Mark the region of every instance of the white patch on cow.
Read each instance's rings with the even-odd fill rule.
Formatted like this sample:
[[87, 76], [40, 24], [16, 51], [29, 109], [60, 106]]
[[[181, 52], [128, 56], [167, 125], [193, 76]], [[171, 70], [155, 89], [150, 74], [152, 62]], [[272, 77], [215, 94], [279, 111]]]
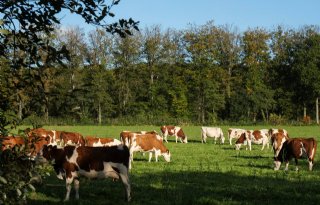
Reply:
[[62, 172], [60, 172], [57, 174], [57, 178], [61, 180], [63, 180], [63, 176]]
[[314, 151], [314, 148], [312, 148], [312, 151], [310, 156], [308, 157], [312, 159], [313, 159], [315, 149]]
[[101, 147], [105, 145], [101, 143], [100, 139], [99, 138], [98, 142], [94, 142], [92, 146], [95, 147]]
[[78, 155], [77, 148], [75, 148], [71, 157], [68, 159], [68, 157], [66, 157], [68, 162], [76, 164], [78, 167], [77, 161]]
[[163, 137], [159, 136], [161, 135], [156, 134], [156, 138], [161, 141], [163, 141]]
[[280, 145], [278, 145], [278, 148], [277, 145], [276, 141], [273, 143], [276, 145], [277, 149], [276, 148], [275, 157], [279, 157], [278, 156], [282, 148], [283, 144], [286, 140], [285, 137], [283, 137]]

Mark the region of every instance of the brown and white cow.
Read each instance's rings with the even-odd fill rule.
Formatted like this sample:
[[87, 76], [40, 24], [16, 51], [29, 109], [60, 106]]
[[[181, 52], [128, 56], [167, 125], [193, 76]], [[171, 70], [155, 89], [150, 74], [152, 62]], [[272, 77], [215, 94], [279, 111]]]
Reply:
[[289, 136], [287, 130], [283, 129], [272, 128], [268, 130], [268, 133], [271, 138], [273, 134], [281, 132], [282, 133], [288, 138], [289, 138]]
[[70, 145], [85, 146], [85, 142], [84, 138], [80, 133], [72, 132], [68, 132], [62, 131], [60, 134], [60, 144], [61, 146]]
[[29, 158], [29, 159], [34, 160], [37, 155], [40, 151], [43, 145], [47, 145], [50, 141], [50, 137], [49, 136], [45, 137], [40, 137], [36, 135], [33, 135], [24, 137], [19, 136], [15, 136], [1, 137], [2, 151], [6, 149], [11, 149], [15, 147], [16, 146], [20, 146], [18, 147], [24, 146], [23, 150], [25, 153]]
[[187, 137], [184, 133], [181, 127], [168, 125], [169, 126], [161, 126], [160, 129], [164, 137], [164, 139], [168, 144], [167, 137], [170, 136], [175, 136], [176, 140], [176, 144], [179, 137], [179, 140], [183, 143], [187, 143]]
[[25, 138], [24, 138], [20, 136], [1, 136], [0, 138], [1, 142], [2, 148], [1, 148], [3, 152], [6, 149], [11, 149], [16, 146], [20, 146], [25, 145]]
[[111, 138], [102, 138], [90, 136], [86, 136], [85, 138], [86, 146], [94, 147], [113, 146], [119, 145], [122, 143], [119, 140]]
[[245, 132], [242, 132], [240, 136], [237, 140], [235, 144], [235, 146], [236, 150], [240, 150], [242, 144], [246, 144], [246, 151], [249, 147], [250, 152], [252, 148], [251, 143], [251, 133], [254, 131], [250, 130], [246, 130]]
[[67, 193], [66, 191], [65, 201], [69, 200], [72, 182], [76, 192], [76, 199], [79, 199], [79, 179], [80, 175], [86, 176], [88, 178], [105, 178], [110, 177], [114, 179], [120, 179], [124, 185], [126, 193], [126, 198], [129, 202], [131, 198], [131, 190], [129, 180], [128, 168], [129, 164], [129, 150], [127, 146], [123, 145], [108, 147], [66, 146], [62, 148], [50, 145], [49, 146], [45, 145], [42, 150], [41, 154], [47, 161], [54, 162], [53, 166], [57, 174], [62, 174], [65, 176]]
[[57, 144], [55, 143], [56, 141], [54, 135], [55, 137], [55, 135], [53, 131], [51, 130], [47, 130], [43, 128], [36, 128], [34, 129], [26, 129], [25, 131], [26, 135], [30, 138], [31, 137], [36, 137], [36, 136], [45, 138], [48, 137], [50, 138], [50, 143], [53, 144]]
[[202, 143], [206, 143], [206, 138], [209, 137], [214, 138], [214, 143], [216, 144], [217, 139], [220, 139], [221, 144], [224, 144], [225, 139], [223, 133], [222, 129], [218, 127], [201, 127], [201, 131]]
[[[170, 162], [170, 159], [171, 155], [169, 150], [164, 146], [163, 141], [158, 138], [156, 134], [142, 134], [130, 133], [130, 140], [129, 144], [130, 156], [130, 161], [133, 161], [133, 153], [138, 151], [141, 152], [146, 153], [144, 152], [149, 152], [149, 161], [150, 163], [152, 158], [153, 152], [155, 155], [155, 159], [156, 163], [158, 160], [158, 156], [163, 156], [165, 160], [165, 161]], [[130, 164], [130, 169], [131, 167], [131, 162]]]
[[293, 158], [295, 159], [296, 171], [298, 171], [298, 159], [305, 158], [307, 158], [309, 163], [309, 170], [312, 171], [312, 170], [314, 162], [315, 153], [316, 155], [317, 144], [316, 140], [313, 138], [289, 138], [284, 142], [280, 151], [277, 156], [274, 157], [274, 163], [275, 165], [274, 170], [279, 170], [282, 162], [285, 162], [285, 171], [288, 171], [289, 161]]
[[269, 134], [267, 129], [263, 129], [259, 130], [254, 130], [251, 134], [251, 139], [252, 143], [257, 144], [262, 144], [262, 146], [261, 150], [263, 150], [266, 145], [269, 150]]
[[[285, 141], [286, 141], [290, 138], [288, 136], [285, 132], [279, 131], [281, 132], [276, 132], [273, 134], [272, 134], [271, 138], [271, 142], [273, 149], [274, 153], [274, 157], [277, 157], [279, 154]], [[271, 133], [270, 131], [269, 133]]]
[[231, 146], [232, 144], [232, 140], [234, 139], [238, 140], [236, 139], [239, 139], [242, 134], [246, 132], [246, 130], [245, 129], [233, 128], [229, 128], [228, 131], [228, 136], [230, 144]]
[[123, 144], [129, 147], [130, 139], [130, 137], [133, 136], [129, 133], [142, 134], [155, 134], [159, 140], [163, 141], [163, 138], [159, 135], [158, 134], [156, 131], [122, 131], [120, 134], [120, 140], [122, 143]]

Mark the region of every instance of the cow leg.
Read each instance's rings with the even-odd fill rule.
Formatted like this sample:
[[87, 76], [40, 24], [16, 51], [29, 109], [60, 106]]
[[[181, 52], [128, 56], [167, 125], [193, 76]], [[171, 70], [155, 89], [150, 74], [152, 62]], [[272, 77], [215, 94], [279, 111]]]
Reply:
[[203, 133], [202, 136], [202, 143], [206, 143], [206, 137]]
[[289, 161], [289, 160], [285, 162], [285, 171], [288, 171]]
[[80, 183], [78, 178], [75, 178], [74, 181], [75, 197], [78, 201], [79, 197], [79, 183]]
[[64, 201], [68, 201], [70, 197], [71, 187], [72, 181], [73, 183], [73, 178], [71, 177], [72, 178], [67, 177], [66, 180], [66, 195]]
[[298, 160], [299, 159], [295, 158], [296, 171], [300, 170], [298, 168]]
[[265, 146], [265, 145], [266, 144], [264, 140], [262, 143], [262, 149], [260, 150], [263, 150]]
[[229, 139], [230, 145], [232, 145], [232, 138], [230, 136]]
[[128, 202], [131, 200], [131, 188], [129, 180], [128, 171], [129, 170], [125, 167], [123, 167], [119, 169], [120, 171], [119, 175], [120, 175], [121, 180], [125, 188], [126, 194], [126, 196], [125, 197]]
[[149, 162], [151, 162], [152, 156], [153, 155], [152, 152], [149, 152]]
[[274, 161], [275, 166], [274, 169], [275, 170], [279, 170], [281, 165], [281, 162], [279, 161]]
[[155, 150], [155, 161], [158, 162], [158, 156], [160, 155], [161, 151], [157, 152], [159, 151]]
[[312, 171], [313, 165], [313, 161], [309, 159], [309, 171]]
[[164, 135], [164, 139], [166, 143], [168, 143], [167, 139], [167, 135], [165, 133]]

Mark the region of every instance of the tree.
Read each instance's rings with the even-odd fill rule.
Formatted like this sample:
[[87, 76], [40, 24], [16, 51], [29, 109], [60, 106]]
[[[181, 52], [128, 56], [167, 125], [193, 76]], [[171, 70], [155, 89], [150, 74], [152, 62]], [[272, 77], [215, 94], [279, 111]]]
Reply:
[[[293, 56], [294, 61], [292, 71], [296, 79], [295, 88], [295, 97], [299, 103], [303, 106], [304, 112], [303, 117], [306, 117], [306, 111], [308, 107], [314, 110], [314, 102], [317, 101], [320, 95], [320, 41], [319, 28], [315, 27], [304, 27], [299, 33], [301, 41], [297, 43]], [[318, 115], [316, 113], [315, 117]]]
[[88, 98], [92, 100], [92, 104], [95, 112], [93, 113], [97, 113], [96, 119], [100, 125], [102, 121], [103, 112], [110, 117], [113, 112], [113, 99], [111, 98], [111, 94], [112, 84], [114, 84], [114, 77], [113, 73], [110, 69], [113, 63], [112, 56], [112, 40], [110, 36], [108, 36], [106, 32], [98, 28], [96, 31], [89, 33], [88, 58], [87, 58], [89, 65], [85, 68], [87, 73], [86, 74], [87, 78], [85, 80], [89, 85], [88, 91], [90, 90]]
[[117, 91], [116, 95], [117, 95], [116, 101], [118, 105], [118, 109], [117, 111], [121, 117], [122, 116], [128, 114], [130, 111], [132, 103], [135, 101], [135, 92], [132, 91], [135, 89], [140, 89], [137, 86], [138, 81], [143, 79], [138, 77], [137, 73], [131, 76], [134, 72], [136, 66], [140, 60], [141, 54], [141, 36], [137, 33], [136, 35], [126, 38], [115, 38], [112, 50], [113, 54], [115, 70], [115, 76], [117, 77], [116, 86]]
[[194, 72], [191, 76], [195, 77], [190, 81], [194, 83], [189, 85], [191, 92], [195, 95], [189, 97], [189, 101], [192, 102], [193, 109], [196, 113], [199, 122], [203, 123], [211, 116], [213, 123], [216, 119], [217, 113], [219, 109], [223, 108], [225, 103], [222, 88], [222, 81], [221, 75], [223, 72], [217, 63], [219, 58], [218, 43], [220, 39], [218, 37], [218, 28], [212, 24], [214, 22], [208, 22], [207, 24], [199, 28], [195, 27], [186, 32], [184, 38], [186, 49], [189, 55], [186, 59], [190, 60], [192, 72]]
[[[40, 34], [45, 34], [47, 35], [53, 32], [55, 24], [60, 24], [60, 19], [56, 16], [63, 10], [67, 10], [83, 17], [86, 23], [102, 27], [108, 32], [113, 33], [118, 33], [121, 37], [131, 33], [132, 28], [137, 29], [138, 22], [133, 21], [131, 18], [129, 20], [121, 19], [117, 22], [108, 24], [104, 21], [106, 17], [114, 17], [115, 15], [111, 12], [111, 8], [119, 3], [121, 0], [114, 0], [107, 6], [103, 0], [93, 1], [79, 0], [72, 0], [68, 1], [64, 0], [47, 0], [49, 1], [38, 0], [30, 1], [19, 0], [15, 1], [0, 1], [0, 13], [3, 14], [2, 21], [0, 28], [6, 31], [1, 33], [0, 56], [7, 56], [8, 52], [14, 52], [13, 66], [17, 67], [22, 59], [16, 55], [17, 49], [21, 50], [29, 54], [30, 59], [28, 66], [37, 65], [38, 53], [39, 48], [47, 47], [44, 40]], [[49, 47], [48, 52], [48, 56], [57, 60], [61, 60], [59, 53], [60, 54], [65, 53], [65, 49], [56, 50], [54, 47]], [[13, 38], [13, 41], [8, 40]]]
[[243, 50], [242, 56], [243, 60], [243, 74], [244, 72], [243, 87], [244, 85], [247, 101], [247, 105], [248, 117], [252, 115], [254, 123], [256, 121], [257, 115], [260, 111], [262, 116], [264, 120], [267, 120], [267, 116], [265, 114], [268, 110], [272, 108], [274, 102], [273, 99], [273, 94], [272, 89], [268, 88], [267, 83], [269, 79], [268, 74], [269, 74], [267, 69], [269, 60], [269, 48], [267, 42], [269, 39], [269, 34], [261, 29], [256, 29], [254, 30], [250, 30], [245, 32], [242, 40], [242, 46]]
[[300, 41], [298, 35], [297, 37], [296, 31], [279, 26], [276, 30], [270, 33], [271, 37], [270, 49], [272, 58], [270, 64], [269, 77], [270, 75], [270, 85], [274, 92], [274, 98], [277, 102], [274, 107], [272, 111], [281, 116], [288, 119], [296, 118], [296, 109], [297, 111], [295, 96], [294, 96], [296, 84], [295, 75], [292, 70], [294, 63], [293, 53], [296, 49], [296, 44]]

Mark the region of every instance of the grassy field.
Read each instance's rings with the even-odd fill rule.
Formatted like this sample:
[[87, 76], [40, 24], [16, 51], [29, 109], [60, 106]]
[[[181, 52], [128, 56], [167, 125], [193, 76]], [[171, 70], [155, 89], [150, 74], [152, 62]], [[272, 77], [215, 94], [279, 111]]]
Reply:
[[[319, 204], [320, 198], [320, 179], [319, 150], [316, 155], [314, 170], [310, 173], [306, 160], [299, 160], [300, 172], [294, 172], [294, 161], [290, 164], [288, 173], [283, 171], [284, 165], [280, 171], [273, 171], [273, 153], [271, 148], [261, 151], [261, 145], [253, 145], [252, 152], [242, 149], [237, 151], [227, 143], [223, 145], [216, 144], [209, 138], [207, 144], [201, 144], [200, 126], [187, 126], [183, 128], [188, 137], [189, 144], [175, 143], [175, 138], [169, 138], [169, 143], [165, 144], [172, 152], [171, 163], [166, 163], [162, 157], [158, 163], [154, 162], [148, 163], [147, 157], [137, 153], [130, 173], [133, 199], [130, 204], [207, 204]], [[71, 200], [64, 204], [129, 204], [124, 199], [124, 190], [121, 182], [114, 182], [110, 179], [100, 180], [91, 180], [80, 178], [80, 201], [74, 200], [74, 192], [71, 193]], [[61, 204], [65, 194], [65, 183], [57, 178], [51, 170], [51, 176], [45, 178], [43, 184], [36, 187], [37, 191], [29, 195], [28, 204]], [[44, 128], [79, 132], [85, 135], [119, 138], [119, 133], [124, 130], [136, 131], [141, 130], [152, 130], [161, 131], [155, 126], [62, 126]], [[306, 137], [313, 136], [320, 140], [320, 126], [283, 126], [289, 133], [290, 137]], [[270, 127], [240, 127], [238, 128], [255, 129], [268, 128]], [[221, 126], [226, 136], [227, 126]]]

